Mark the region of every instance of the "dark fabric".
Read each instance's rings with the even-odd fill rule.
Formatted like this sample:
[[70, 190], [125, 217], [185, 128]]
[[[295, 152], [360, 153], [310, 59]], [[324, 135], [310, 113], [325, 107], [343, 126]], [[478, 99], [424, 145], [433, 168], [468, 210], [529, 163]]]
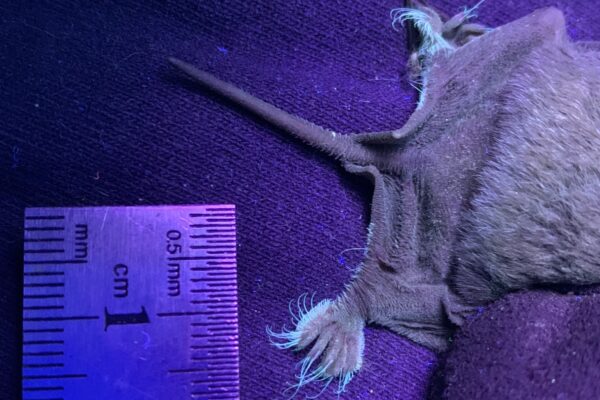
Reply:
[[[165, 62], [167, 56], [177, 56], [211, 72], [284, 109], [339, 132], [372, 131], [401, 127], [415, 107], [416, 95], [404, 76], [406, 57], [404, 33], [392, 30], [388, 10], [400, 5], [398, 1], [370, 1], [347, 4], [327, 1], [165, 1], [136, 2], [10, 1], [0, 3], [0, 104], [0, 198], [3, 210], [0, 225], [0, 305], [3, 315], [0, 330], [0, 398], [19, 398], [22, 270], [22, 217], [25, 206], [49, 206], [233, 203], [237, 206], [241, 350], [241, 389], [245, 399], [281, 398], [287, 382], [293, 382], [297, 354], [277, 350], [268, 343], [264, 326], [278, 328], [290, 321], [286, 304], [301, 293], [317, 291], [317, 299], [336, 296], [350, 278], [362, 252], [343, 250], [364, 247], [371, 188], [367, 181], [346, 174], [337, 163], [270, 128], [264, 123], [191, 86]], [[437, 359], [433, 353], [389, 332], [367, 328], [364, 367], [348, 387], [347, 398], [362, 399], [422, 399]], [[572, 38], [600, 39], [600, 17], [593, 1], [487, 1], [479, 8], [480, 22], [490, 26], [503, 24], [543, 6], [554, 5], [564, 11]], [[528, 330], [486, 330], [508, 348], [519, 348]], [[482, 351], [468, 334], [454, 350], [458, 364], [472, 362], [468, 355]], [[467, 375], [452, 374], [451, 384], [476, 388], [482, 373], [465, 369]], [[536, 305], [516, 301], [510, 316], [524, 326]], [[572, 317], [593, 324], [581, 333], [592, 332], [598, 318], [587, 320], [583, 302], [571, 305]], [[465, 4], [461, 0], [430, 2], [452, 16]], [[503, 352], [503, 372], [493, 379], [513, 377], [511, 353]], [[515, 398], [531, 398], [528, 386], [513, 385]], [[486, 318], [495, 320], [505, 311], [497, 307], [485, 312]], [[590, 342], [570, 339], [580, 352], [585, 352]], [[586, 370], [575, 370], [573, 382], [585, 382]], [[546, 295], [544, 302], [564, 301], [555, 295]], [[322, 398], [336, 398], [331, 389]]]
[[600, 356], [600, 341], [598, 334], [600, 315], [600, 292], [597, 288], [584, 295], [559, 295], [547, 292], [529, 292], [509, 296], [496, 302], [466, 325], [456, 336], [454, 350], [448, 354], [443, 385], [444, 397], [448, 399], [473, 399], [477, 398], [494, 399], [600, 399], [600, 384], [597, 373]]

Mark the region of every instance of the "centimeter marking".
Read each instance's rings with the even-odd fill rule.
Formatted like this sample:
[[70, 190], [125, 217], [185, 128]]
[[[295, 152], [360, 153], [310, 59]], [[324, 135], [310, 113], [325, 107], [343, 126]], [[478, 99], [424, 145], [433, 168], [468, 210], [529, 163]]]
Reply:
[[89, 208], [35, 208], [26, 210], [24, 248], [23, 361], [23, 399], [150, 399], [154, 398], [239, 399], [239, 374], [236, 259], [235, 208], [231, 205], [208, 206], [107, 207]]

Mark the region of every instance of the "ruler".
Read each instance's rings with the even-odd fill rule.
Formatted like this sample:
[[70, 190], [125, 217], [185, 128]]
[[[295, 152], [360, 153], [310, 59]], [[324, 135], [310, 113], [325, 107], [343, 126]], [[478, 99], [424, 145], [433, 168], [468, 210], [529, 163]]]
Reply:
[[234, 205], [205, 205], [197, 206], [102, 207], [86, 208], [28, 208], [25, 213], [23, 335], [23, 400], [161, 399], [239, 399], [239, 373], [236, 264], [235, 211]]

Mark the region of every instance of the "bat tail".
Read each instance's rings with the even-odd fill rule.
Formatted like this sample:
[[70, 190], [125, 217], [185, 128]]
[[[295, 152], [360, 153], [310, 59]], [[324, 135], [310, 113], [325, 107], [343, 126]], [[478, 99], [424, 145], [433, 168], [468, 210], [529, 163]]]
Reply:
[[170, 63], [175, 66], [201, 85], [248, 110], [279, 128], [289, 133], [310, 145], [319, 149], [338, 159], [359, 161], [367, 158], [366, 149], [347, 135], [341, 135], [286, 112], [258, 98], [247, 93], [235, 86], [219, 79], [212, 75], [176, 58], [169, 58]]

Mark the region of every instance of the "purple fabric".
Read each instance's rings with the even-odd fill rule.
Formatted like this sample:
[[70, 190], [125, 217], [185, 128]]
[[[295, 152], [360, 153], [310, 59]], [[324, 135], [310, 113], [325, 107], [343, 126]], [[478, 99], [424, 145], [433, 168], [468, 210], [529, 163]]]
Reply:
[[514, 294], [496, 302], [480, 315], [473, 318], [455, 337], [455, 345], [446, 362], [444, 397], [448, 399], [468, 399], [475, 398], [498, 399], [600, 399], [600, 382], [597, 375], [600, 356], [600, 341], [598, 334], [600, 315], [600, 290], [589, 290], [587, 295], [561, 295], [545, 292], [533, 292]]
[[[364, 247], [371, 189], [367, 181], [351, 176], [333, 161], [184, 81], [165, 61], [173, 55], [209, 71], [286, 110], [339, 132], [374, 131], [402, 126], [414, 108], [417, 96], [405, 77], [405, 34], [391, 29], [389, 11], [402, 1], [367, 1], [344, 4], [328, 1], [184, 1], [168, 3], [150, 0], [141, 2], [1, 2], [0, 69], [2, 96], [0, 139], [0, 198], [2, 202], [0, 306], [4, 314], [0, 332], [0, 393], [7, 398], [18, 398], [19, 389], [22, 214], [26, 206], [236, 203], [238, 212], [241, 343], [241, 389], [245, 399], [281, 398], [287, 382], [293, 382], [298, 355], [269, 346], [264, 327], [290, 325], [287, 302], [305, 292], [317, 291], [317, 299], [335, 296], [350, 278], [362, 252], [343, 250]], [[518, 354], [531, 330], [507, 328], [527, 325], [532, 314], [544, 321], [544, 304], [567, 305], [580, 336], [563, 336], [580, 355], [595, 343], [590, 337], [599, 318], [590, 318], [588, 328], [582, 328], [591, 299], [578, 303], [560, 296], [528, 294], [531, 304], [518, 296], [503, 300], [504, 310], [496, 305], [469, 326], [450, 355], [447, 394], [452, 398], [478, 398], [484, 389], [493, 394], [495, 386], [522, 390], [511, 398], [527, 398], [528, 387], [513, 384], [513, 351]], [[422, 399], [436, 364], [435, 354], [389, 332], [367, 328], [364, 368], [348, 387], [346, 399]], [[593, 1], [507, 1], [489, 0], [479, 8], [480, 21], [492, 27], [503, 24], [543, 6], [554, 5], [563, 10], [574, 39], [600, 39], [600, 16]], [[430, 1], [448, 14], [457, 13], [464, 0]], [[483, 373], [476, 367], [474, 355], [481, 356], [481, 363], [504, 357]], [[570, 370], [573, 384], [587, 382], [586, 369]], [[555, 358], [533, 357], [553, 369], [565, 367]], [[483, 339], [500, 344], [487, 354]], [[479, 384], [494, 372], [493, 387]], [[321, 398], [335, 399], [332, 387]], [[568, 329], [554, 320], [556, 329]]]

